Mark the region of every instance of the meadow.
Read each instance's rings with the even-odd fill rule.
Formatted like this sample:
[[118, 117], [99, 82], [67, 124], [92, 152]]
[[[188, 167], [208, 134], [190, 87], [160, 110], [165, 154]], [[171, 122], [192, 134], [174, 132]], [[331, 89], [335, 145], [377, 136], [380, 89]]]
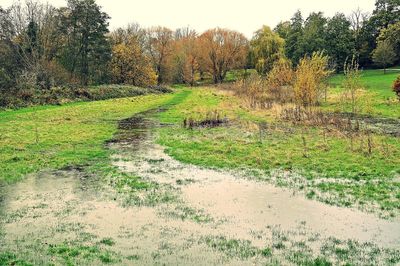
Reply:
[[[197, 185], [210, 178], [207, 171], [194, 180], [178, 170], [192, 165], [205, 170], [195, 170], [193, 174], [210, 169], [215, 173], [238, 173], [253, 186], [257, 182], [287, 189], [310, 201], [359, 210], [389, 220], [398, 219], [400, 212], [400, 141], [398, 136], [385, 132], [386, 123], [398, 122], [399, 105], [390, 86], [397, 74], [383, 74], [375, 70], [363, 72], [362, 80], [366, 88], [362, 96], [371, 95], [367, 111], [359, 113], [360, 122], [365, 121], [375, 128], [368, 135], [360, 134], [351, 138], [327, 126], [296, 123], [282, 119], [282, 106], [273, 106], [269, 109], [250, 108], [244, 99], [236, 96], [228, 84], [221, 87], [198, 87], [174, 86], [172, 93], [160, 94], [87, 102], [76, 102], [59, 105], [47, 105], [0, 112], [0, 150], [1, 186], [4, 191], [20, 184], [27, 192], [31, 189], [24, 183], [25, 179], [50, 173], [80, 180], [89, 179], [88, 183], [98, 182], [116, 194], [111, 194], [115, 215], [123, 215], [127, 210], [139, 212], [146, 208], [157, 213], [155, 224], [175, 221], [216, 226], [224, 224], [205, 210], [195, 208], [183, 200], [181, 194], [188, 187]], [[2, 221], [7, 228], [26, 219], [68, 218], [75, 222], [59, 221], [50, 238], [61, 233], [68, 235], [69, 241], [48, 243], [37, 240], [34, 248], [30, 239], [16, 239], [16, 246], [9, 244], [0, 249], [0, 263], [7, 265], [33, 265], [52, 260], [57, 264], [128, 263], [147, 258], [146, 252], [138, 254], [125, 254], [121, 248], [122, 239], [147, 231], [143, 230], [105, 236], [82, 222], [76, 222], [70, 213], [79, 213], [79, 220], [94, 208], [89, 198], [67, 199], [65, 209], [58, 210], [58, 186], [65, 186], [63, 179], [50, 179], [52, 195], [48, 198], [39, 193], [42, 203], [5, 214]], [[272, 239], [270, 244], [258, 247], [248, 240], [211, 235], [190, 239], [204, 248], [223, 254], [227, 261], [260, 261], [277, 264], [285, 262], [304, 265], [331, 265], [335, 263], [364, 263], [366, 256], [376, 263], [396, 264], [400, 259], [397, 249], [382, 249], [371, 243], [361, 243], [336, 239], [312, 240], [315, 236], [305, 235], [305, 241], [297, 242], [298, 231], [288, 232], [272, 227]], [[157, 110], [149, 118], [160, 126], [148, 129], [168, 155], [172, 157], [146, 157], [140, 153], [119, 150], [118, 139], [126, 137], [120, 121], [139, 121], [150, 110]], [[341, 90], [342, 75], [335, 75], [329, 79], [330, 88], [327, 99], [319, 108], [325, 114], [348, 112], [338, 100]], [[180, 249], [178, 243], [174, 249], [163, 242], [151, 255], [151, 260], [166, 258], [163, 252]], [[160, 177], [175, 175], [172, 185], [149, 179], [148, 175]], [[309, 252], [313, 241], [321, 241], [319, 253]], [[233, 176], [227, 175], [225, 182], [228, 187]], [[130, 164], [129, 172], [118, 165]], [[168, 242], [170, 237], [167, 233], [160, 240]], [[152, 152], [148, 147], [144, 138], [144, 151]], [[368, 254], [362, 258], [355, 255], [361, 252]], [[23, 255], [15, 251], [24, 246]], [[84, 181], [85, 194], [90, 186]], [[174, 159], [183, 164], [176, 167]], [[19, 200], [26, 198], [16, 193]], [[110, 148], [115, 141], [117, 149]], [[128, 137], [125, 141], [138, 141]], [[114, 157], [122, 152], [123, 157]], [[117, 204], [121, 200], [123, 208]]]
[[[274, 179], [278, 184], [305, 189], [308, 196], [325, 200], [324, 193], [334, 193], [337, 200], [327, 200], [331, 203], [348, 206], [354, 204], [353, 199], [360, 205], [376, 204], [384, 211], [398, 213], [399, 207], [400, 187], [397, 179], [399, 174], [400, 142], [398, 137], [377, 133], [373, 133], [373, 153], [367, 154], [367, 139], [354, 139], [356, 148], [351, 148], [349, 140], [334, 133], [330, 133], [318, 126], [311, 127], [291, 124], [281, 120], [275, 110], [256, 110], [248, 108], [243, 102], [228, 91], [211, 88], [191, 88], [177, 86], [174, 94], [188, 94], [183, 98], [176, 97], [171, 108], [158, 116], [161, 122], [176, 125], [159, 129], [158, 143], [166, 146], [168, 153], [179, 160], [208, 167], [215, 167], [231, 169], [243, 168], [262, 172], [262, 176]], [[9, 183], [21, 179], [27, 174], [45, 169], [58, 169], [86, 165], [90, 165], [92, 160], [105, 160], [109, 154], [103, 143], [112, 138], [117, 129], [117, 121], [137, 113], [165, 104], [173, 98], [173, 94], [164, 94], [90, 102], [69, 103], [62, 106], [40, 106], [11, 111], [0, 112], [1, 133], [0, 138], [0, 149], [2, 156], [0, 164], [2, 170], [0, 181]], [[390, 87], [397, 73], [384, 74], [376, 69], [363, 72], [362, 79], [366, 88], [366, 94], [371, 96], [372, 112], [367, 115], [382, 118], [399, 118], [400, 107]], [[181, 126], [185, 118], [203, 119], [213, 112], [228, 119], [229, 123], [220, 127], [187, 129]], [[329, 79], [330, 87], [328, 101], [323, 103], [321, 109], [327, 112], [338, 111], [338, 104], [336, 95], [340, 93], [343, 76], [338, 74]], [[277, 176], [287, 172], [298, 174], [291, 179], [282, 179]]]
[[14, 111], [6, 111], [0, 112], [0, 126], [1, 130], [0, 141], [0, 151], [1, 155], [0, 166], [1, 170], [0, 182], [10, 183], [19, 180], [28, 174], [46, 169], [57, 169], [89, 165], [94, 161], [108, 159], [109, 154], [105, 146], [105, 142], [111, 139], [117, 128], [118, 121], [133, 115], [161, 105], [173, 96], [170, 94], [153, 95], [129, 98], [124, 98], [93, 102], [79, 102], [66, 104], [62, 106], [41, 106], [22, 109]]
[[[324, 127], [295, 125], [282, 121], [274, 110], [248, 110], [241, 101], [225, 91], [221, 92], [212, 88], [193, 89], [191, 95], [183, 102], [161, 115], [160, 120], [167, 123], [175, 122], [178, 126], [174, 128], [161, 128], [158, 143], [167, 147], [167, 152], [175, 158], [184, 162], [209, 167], [232, 169], [241, 169], [245, 171], [262, 171], [257, 174], [262, 179], [269, 179], [278, 185], [293, 187], [304, 191], [308, 198], [315, 198], [330, 204], [342, 206], [353, 206], [380, 213], [385, 216], [398, 216], [399, 207], [400, 189], [398, 178], [400, 171], [399, 163], [400, 143], [398, 137], [376, 133], [372, 134], [373, 152], [368, 154], [367, 140], [362, 137], [352, 140], [334, 132], [328, 132]], [[374, 96], [373, 108], [375, 115], [384, 118], [394, 118], [399, 107], [389, 86], [396, 75], [380, 75], [375, 71], [370, 71], [362, 78], [366, 84], [371, 78], [375, 80], [374, 87], [367, 87], [367, 93]], [[212, 128], [201, 128], [187, 129], [180, 126], [185, 118], [192, 117], [196, 120], [206, 119], [211, 111], [227, 117], [230, 122], [223, 126]], [[336, 75], [331, 80], [333, 95], [338, 94], [341, 76]], [[330, 100], [322, 105], [322, 110], [327, 112], [335, 108], [336, 102]], [[384, 97], [390, 97], [390, 103], [382, 103]]]
[[[399, 70], [392, 70], [387, 72], [385, 75], [382, 70], [366, 70], [362, 71], [361, 78], [363, 85], [366, 90], [366, 95], [361, 99], [362, 111], [363, 114], [381, 117], [396, 118], [400, 118], [400, 107], [394, 93], [391, 89], [393, 82], [399, 74]], [[344, 79], [344, 75], [338, 74], [331, 77], [328, 82], [331, 88], [329, 101], [322, 106], [327, 110], [334, 111], [342, 111], [344, 110], [340, 106], [340, 99], [338, 95], [342, 90], [342, 83]], [[344, 111], [348, 112], [352, 110], [348, 106]]]

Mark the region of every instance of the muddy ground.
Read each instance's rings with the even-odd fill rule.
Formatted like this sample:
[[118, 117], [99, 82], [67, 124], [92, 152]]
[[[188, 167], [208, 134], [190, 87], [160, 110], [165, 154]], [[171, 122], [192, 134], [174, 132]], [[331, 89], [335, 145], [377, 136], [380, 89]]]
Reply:
[[163, 147], [154, 144], [155, 128], [159, 125], [154, 117], [156, 110], [121, 121], [119, 132], [107, 146], [113, 150], [112, 162], [121, 172], [140, 177], [146, 189], [132, 189], [127, 178], [122, 185], [116, 186], [112, 175], [99, 180], [79, 169], [43, 172], [29, 176], [23, 181], [2, 190], [0, 252], [10, 252], [22, 259], [37, 265], [50, 264], [62, 265], [67, 264], [97, 265], [101, 263], [111, 263], [125, 265], [151, 265], [155, 264], [182, 265], [297, 265], [322, 265], [351, 263], [357, 265], [395, 265], [400, 263], [400, 219], [383, 220], [374, 215], [348, 208], [339, 208], [308, 199], [294, 190], [279, 188], [240, 173], [206, 169], [181, 163], [166, 155]]

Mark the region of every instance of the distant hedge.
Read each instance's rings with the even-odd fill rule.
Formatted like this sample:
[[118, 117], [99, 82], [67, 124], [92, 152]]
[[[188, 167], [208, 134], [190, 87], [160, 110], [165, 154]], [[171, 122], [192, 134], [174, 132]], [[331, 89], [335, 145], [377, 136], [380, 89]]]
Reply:
[[9, 108], [11, 109], [25, 107], [39, 105], [57, 105], [69, 102], [78, 101], [94, 101], [115, 98], [119, 98], [130, 97], [154, 93], [167, 93], [171, 92], [171, 89], [161, 86], [156, 86], [144, 88], [126, 85], [100, 85], [85, 88], [75, 87], [54, 87], [47, 90], [35, 88], [27, 89], [13, 89], [0, 91], [0, 108], [6, 109]]

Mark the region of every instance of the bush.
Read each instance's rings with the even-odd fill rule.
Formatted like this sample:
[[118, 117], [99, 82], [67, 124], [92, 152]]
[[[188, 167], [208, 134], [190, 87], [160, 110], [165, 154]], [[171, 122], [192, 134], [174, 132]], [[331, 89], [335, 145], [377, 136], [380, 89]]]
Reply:
[[301, 59], [296, 71], [296, 79], [294, 85], [294, 94], [296, 102], [299, 106], [308, 107], [318, 104], [320, 99], [325, 91], [324, 80], [333, 72], [328, 69], [328, 65], [329, 57], [320, 52], [314, 52], [311, 57], [305, 57]]
[[395, 81], [393, 85], [393, 90], [396, 94], [400, 102], [400, 74]]
[[114, 98], [119, 98], [130, 97], [154, 93], [168, 93], [172, 91], [165, 87], [158, 86], [149, 88], [144, 88], [125, 85], [100, 85], [86, 88], [64, 87], [53, 87], [49, 89], [44, 89], [32, 87], [30, 88], [23, 87], [19, 89], [16, 88], [7, 90], [0, 91], [0, 107], [7, 108], [17, 108], [35, 105], [42, 105], [49, 104], [54, 105], [74, 101], [81, 101], [104, 100]]
[[279, 61], [275, 62], [273, 68], [269, 73], [267, 78], [267, 82], [270, 94], [278, 101], [281, 102], [290, 102], [293, 97], [292, 88], [295, 75], [294, 71], [292, 67], [291, 62], [286, 59], [280, 59]]
[[266, 79], [257, 73], [253, 73], [247, 78], [241, 80], [234, 83], [233, 88], [235, 94], [245, 99], [248, 104], [250, 108], [271, 108], [273, 100], [270, 95], [267, 84]]

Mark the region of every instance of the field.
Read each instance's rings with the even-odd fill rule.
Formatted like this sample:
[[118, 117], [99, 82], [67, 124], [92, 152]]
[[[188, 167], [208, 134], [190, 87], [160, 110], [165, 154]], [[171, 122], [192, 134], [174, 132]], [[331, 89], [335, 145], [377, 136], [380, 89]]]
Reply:
[[[391, 88], [393, 82], [400, 73], [397, 71], [388, 71], [388, 73], [384, 75], [381, 70], [367, 70], [362, 72], [362, 82], [366, 89], [367, 93], [364, 98], [362, 112], [365, 114], [376, 116], [398, 118], [400, 117], [400, 107], [396, 98]], [[341, 91], [341, 86], [344, 75], [336, 75], [329, 79], [330, 86], [333, 87], [330, 102], [325, 106], [327, 110], [340, 110], [337, 94]], [[350, 109], [346, 110], [350, 112]]]
[[[117, 264], [188, 263], [199, 261], [209, 264], [232, 264], [369, 265], [395, 265], [400, 263], [399, 239], [400, 235], [400, 134], [400, 105], [390, 87], [398, 73], [384, 74], [376, 70], [365, 70], [362, 77], [365, 87], [359, 121], [372, 130], [368, 134], [349, 137], [327, 127], [300, 124], [282, 119], [279, 105], [266, 110], [251, 109], [227, 87], [194, 87], [176, 86], [173, 93], [142, 96], [101, 101], [70, 103], [59, 106], [43, 106], [0, 112], [0, 176], [1, 188], [0, 221], [0, 265], [85, 264]], [[327, 100], [321, 103], [321, 110], [328, 114], [346, 114], [351, 108], [340, 103], [342, 75], [336, 75], [329, 79], [330, 87]]]
[[67, 104], [61, 107], [53, 106], [34, 107], [12, 111], [0, 112], [1, 135], [0, 140], [0, 150], [2, 157], [0, 164], [2, 171], [0, 182], [13, 182], [30, 173], [46, 169], [60, 169], [70, 166], [89, 165], [92, 160], [103, 160], [109, 156], [104, 146], [105, 141], [111, 139], [116, 130], [117, 121], [135, 114], [160, 105], [169, 99], [171, 95], [153, 95], [149, 96], [94, 102], [82, 102]]

